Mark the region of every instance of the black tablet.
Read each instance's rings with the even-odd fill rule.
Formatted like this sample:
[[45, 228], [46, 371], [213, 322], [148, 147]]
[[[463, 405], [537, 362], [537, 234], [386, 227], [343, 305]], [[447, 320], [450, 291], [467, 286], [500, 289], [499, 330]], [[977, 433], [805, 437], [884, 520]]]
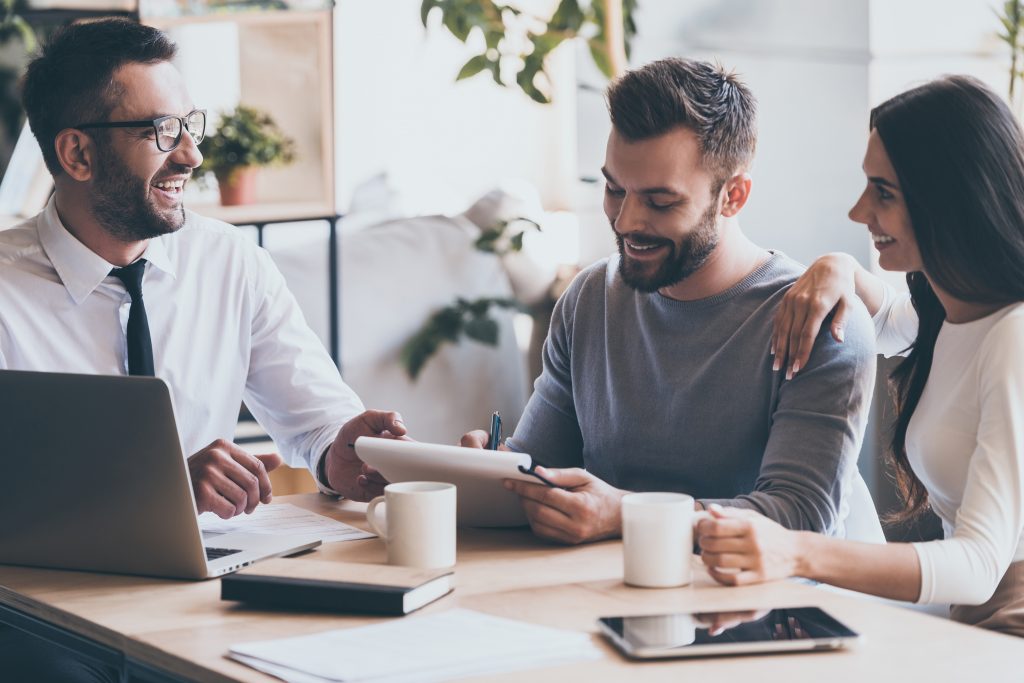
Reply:
[[842, 649], [854, 644], [861, 638], [858, 634], [819, 608], [813, 607], [635, 616], [602, 617], [598, 620], [602, 632], [626, 656], [636, 659], [649, 659], [716, 656]]

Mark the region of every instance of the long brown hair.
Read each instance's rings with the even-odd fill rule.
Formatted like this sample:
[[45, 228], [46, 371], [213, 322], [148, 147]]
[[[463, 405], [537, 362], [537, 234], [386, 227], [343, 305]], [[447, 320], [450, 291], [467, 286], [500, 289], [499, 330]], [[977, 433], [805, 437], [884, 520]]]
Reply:
[[891, 443], [897, 486], [907, 506], [889, 519], [899, 522], [916, 516], [928, 506], [927, 490], [911, 469], [906, 452], [906, 432], [930, 373], [935, 344], [946, 314], [930, 282], [962, 301], [991, 304], [1007, 304], [1024, 300], [1024, 134], [1006, 103], [975, 78], [951, 75], [910, 90], [878, 106], [871, 114], [871, 127], [876, 130], [896, 171], [926, 274], [917, 272], [906, 275], [912, 301], [919, 318], [918, 333], [908, 355], [890, 376], [897, 404], [897, 418]]

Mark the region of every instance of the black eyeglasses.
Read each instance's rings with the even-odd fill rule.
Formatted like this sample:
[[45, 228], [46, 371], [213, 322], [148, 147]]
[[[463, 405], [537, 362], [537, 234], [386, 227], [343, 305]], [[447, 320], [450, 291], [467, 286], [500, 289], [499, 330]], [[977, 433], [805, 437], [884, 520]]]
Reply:
[[83, 124], [73, 127], [78, 129], [97, 128], [124, 128], [153, 127], [155, 134], [155, 138], [158, 149], [164, 152], [173, 151], [180, 143], [183, 132], [187, 131], [197, 145], [202, 142], [205, 134], [206, 116], [206, 109], [197, 109], [181, 117], [170, 115], [148, 120], [113, 122], [96, 122]]

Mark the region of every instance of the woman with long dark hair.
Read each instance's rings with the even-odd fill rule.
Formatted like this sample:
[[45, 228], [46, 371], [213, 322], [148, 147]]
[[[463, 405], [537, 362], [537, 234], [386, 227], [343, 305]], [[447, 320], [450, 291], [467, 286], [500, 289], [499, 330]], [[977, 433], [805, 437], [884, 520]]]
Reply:
[[714, 579], [727, 584], [743, 584], [790, 576], [802, 576], [849, 589], [904, 601], [951, 604], [953, 619], [1024, 637], [1024, 302], [1024, 140], [1019, 124], [1003, 101], [974, 78], [955, 76], [932, 81], [887, 101], [872, 111], [870, 136], [864, 162], [867, 186], [849, 216], [869, 229], [883, 269], [906, 272], [910, 293], [898, 294], [843, 253], [821, 257], [790, 290], [780, 309], [772, 344], [777, 368], [790, 376], [806, 363], [816, 334], [829, 315], [832, 334], [840, 343], [846, 310], [860, 299], [874, 316], [880, 353], [906, 356], [891, 377], [898, 413], [891, 446], [897, 481], [907, 507], [894, 518], [908, 519], [930, 506], [942, 520], [945, 539], [921, 543], [864, 544], [786, 529], [750, 511], [717, 509], [698, 528], [703, 559]]

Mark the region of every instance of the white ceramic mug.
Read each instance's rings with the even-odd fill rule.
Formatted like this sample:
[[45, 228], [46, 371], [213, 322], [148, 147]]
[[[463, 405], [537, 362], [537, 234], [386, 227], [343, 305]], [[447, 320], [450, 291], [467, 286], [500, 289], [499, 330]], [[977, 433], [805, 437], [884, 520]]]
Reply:
[[430, 569], [452, 567], [456, 559], [456, 488], [453, 484], [438, 482], [404, 482], [390, 484], [385, 487], [383, 496], [378, 496], [369, 503], [366, 513], [368, 525], [386, 542], [388, 564]]
[[692, 582], [693, 526], [705, 513], [698, 514], [694, 509], [694, 499], [689, 495], [678, 493], [643, 492], [626, 494], [622, 500], [624, 582], [632, 586], [658, 588], [685, 586]]

